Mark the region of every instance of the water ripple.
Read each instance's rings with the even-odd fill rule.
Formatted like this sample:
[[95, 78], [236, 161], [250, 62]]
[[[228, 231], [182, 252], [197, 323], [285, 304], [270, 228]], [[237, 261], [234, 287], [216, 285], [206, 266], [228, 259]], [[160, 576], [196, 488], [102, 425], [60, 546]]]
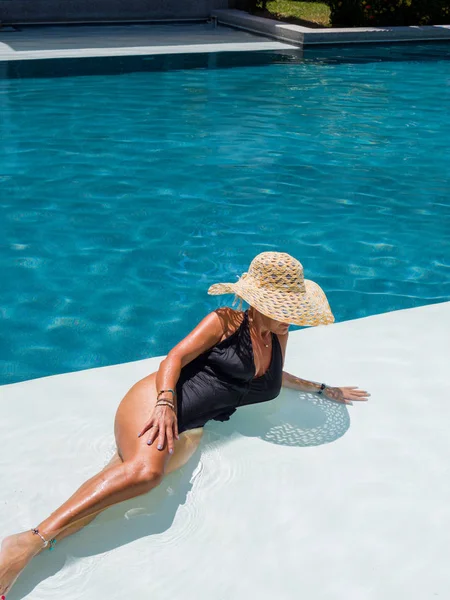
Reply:
[[0, 262], [4, 285], [1, 292], [2, 338], [2, 383], [164, 354], [209, 311], [229, 299], [205, 295], [210, 283], [235, 280], [257, 252], [282, 249], [300, 258], [307, 276], [325, 289], [337, 321], [450, 299], [449, 164], [450, 88], [441, 85], [448, 77], [448, 61], [432, 46], [420, 50], [421, 60], [393, 61], [398, 49], [387, 60], [331, 58], [328, 50], [320, 60], [234, 69], [136, 73], [113, 77], [95, 76], [0, 81], [1, 144], [0, 151], [0, 202], [3, 235]]

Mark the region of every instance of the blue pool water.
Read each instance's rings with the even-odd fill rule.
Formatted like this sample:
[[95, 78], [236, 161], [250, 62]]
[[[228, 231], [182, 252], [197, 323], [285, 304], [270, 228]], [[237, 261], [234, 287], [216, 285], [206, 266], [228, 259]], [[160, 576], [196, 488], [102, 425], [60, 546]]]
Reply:
[[337, 322], [450, 299], [450, 59], [450, 47], [428, 45], [408, 58], [399, 49], [391, 60], [365, 59], [355, 60], [322, 52], [321, 59], [224, 69], [202, 69], [52, 78], [0, 79], [1, 330], [0, 351], [1, 384], [53, 374], [128, 361], [166, 353], [206, 312], [233, 298], [207, 296], [207, 287], [214, 282], [234, 281], [257, 253], [266, 250], [288, 251], [303, 263], [306, 277], [317, 281], [326, 292]]

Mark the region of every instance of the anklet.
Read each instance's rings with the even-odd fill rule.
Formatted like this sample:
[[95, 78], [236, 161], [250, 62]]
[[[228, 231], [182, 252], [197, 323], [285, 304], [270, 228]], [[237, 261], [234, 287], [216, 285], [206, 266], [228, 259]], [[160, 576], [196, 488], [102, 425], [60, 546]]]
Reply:
[[30, 530], [35, 534], [39, 535], [43, 541], [44, 543], [44, 548], [48, 546], [46, 545], [50, 545], [49, 550], [53, 550], [57, 540], [55, 539], [57, 538], [52, 538], [51, 540], [47, 541], [40, 533], [37, 527]]

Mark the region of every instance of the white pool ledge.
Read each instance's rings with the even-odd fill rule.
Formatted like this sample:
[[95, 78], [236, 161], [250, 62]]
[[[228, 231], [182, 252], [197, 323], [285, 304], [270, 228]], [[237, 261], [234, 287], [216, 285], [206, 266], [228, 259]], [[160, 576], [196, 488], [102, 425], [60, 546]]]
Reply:
[[[180, 472], [170, 475], [154, 492], [108, 509], [85, 530], [61, 542], [52, 553], [44, 552], [29, 566], [8, 598], [83, 600], [141, 598], [204, 600], [228, 598], [235, 600], [289, 600], [301, 597], [311, 600], [419, 600], [450, 597], [447, 553], [450, 524], [450, 446], [448, 442], [450, 407], [448, 382], [450, 302], [445, 302], [291, 333], [285, 369], [302, 377], [336, 386], [355, 385], [372, 393], [370, 401], [346, 407], [309, 395], [285, 390], [274, 402], [242, 408], [226, 423], [209, 422], [200, 450]], [[1, 486], [0, 537], [36, 525], [106, 463], [114, 448], [113, 421], [118, 403], [132, 384], [157, 368], [161, 359], [154, 359], [44, 378], [1, 387]]]
[[169, 25], [130, 24], [126, 25], [81, 25], [66, 27], [61, 25], [24, 27], [17, 31], [0, 33], [0, 68], [2, 62], [29, 60], [131, 56], [184, 55], [203, 53], [246, 52], [295, 49], [294, 46], [243, 31], [227, 27], [214, 27], [210, 24], [175, 24]]

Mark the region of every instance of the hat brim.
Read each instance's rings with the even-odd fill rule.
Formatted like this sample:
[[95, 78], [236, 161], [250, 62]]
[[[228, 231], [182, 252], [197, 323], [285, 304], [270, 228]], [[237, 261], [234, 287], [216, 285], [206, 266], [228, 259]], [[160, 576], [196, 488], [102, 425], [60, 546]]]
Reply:
[[261, 288], [247, 284], [245, 279], [234, 283], [221, 283], [212, 285], [208, 290], [209, 295], [236, 294], [263, 314], [278, 321], [301, 326], [312, 326], [332, 324], [335, 320], [324, 292], [318, 284], [310, 280], [304, 279], [306, 292], [301, 293], [286, 291], [273, 291], [266, 288]]

